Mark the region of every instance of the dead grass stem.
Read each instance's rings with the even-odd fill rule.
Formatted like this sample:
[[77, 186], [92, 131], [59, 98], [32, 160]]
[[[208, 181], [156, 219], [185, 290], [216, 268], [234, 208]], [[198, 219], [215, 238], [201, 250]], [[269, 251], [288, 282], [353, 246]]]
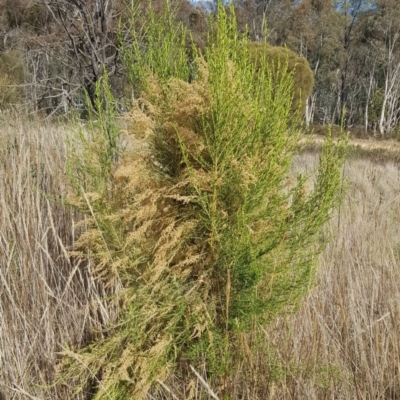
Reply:
[[[69, 247], [75, 241], [74, 226], [77, 216], [62, 203], [66, 194], [65, 172], [66, 130], [56, 126], [39, 124], [33, 121], [23, 121], [14, 114], [3, 119], [0, 132], [0, 328], [0, 398], [11, 399], [38, 398], [42, 399], [73, 398], [73, 388], [58, 385], [51, 386], [62, 345], [66, 343], [74, 348], [90, 342], [95, 334], [94, 329], [101, 329], [112, 316], [112, 312], [101, 304], [106, 292], [91, 278], [90, 263], [82, 263], [68, 256]], [[79, 399], [87, 398], [84, 394]]]

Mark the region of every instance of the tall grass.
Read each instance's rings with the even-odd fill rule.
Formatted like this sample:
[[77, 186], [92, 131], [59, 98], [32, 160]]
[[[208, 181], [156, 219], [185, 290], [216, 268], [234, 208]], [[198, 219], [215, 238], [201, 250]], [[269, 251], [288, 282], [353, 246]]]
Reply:
[[[316, 287], [305, 300], [296, 314], [278, 319], [263, 330], [261, 339], [252, 333], [242, 336], [242, 346], [247, 350], [240, 366], [233, 371], [229, 381], [230, 389], [229, 398], [254, 400], [269, 399], [400, 399], [400, 271], [398, 267], [400, 256], [400, 233], [398, 227], [400, 216], [400, 171], [398, 165], [390, 161], [383, 163], [372, 162], [367, 158], [358, 157], [347, 161], [345, 168], [345, 176], [348, 180], [348, 189], [340, 211], [327, 225], [326, 236], [331, 239], [320, 258]], [[293, 171], [312, 171], [318, 161], [318, 154], [315, 150], [298, 155], [293, 164]], [[178, 381], [170, 380], [169, 389], [178, 398], [189, 398], [189, 393], [182, 390]], [[198, 382], [198, 387], [203, 396], [192, 398], [209, 398], [207, 388]], [[166, 391], [156, 399], [172, 398]], [[207, 373], [204, 369], [202, 378], [207, 379]]]
[[[255, 392], [247, 398], [260, 399], [269, 397], [276, 399], [400, 399], [399, 360], [400, 297], [399, 242], [400, 237], [398, 226], [400, 216], [399, 195], [400, 175], [398, 166], [390, 162], [383, 164], [375, 164], [366, 159], [356, 159], [347, 162], [345, 173], [348, 180], [348, 190], [340, 212], [327, 226], [334, 239], [328, 245], [320, 260], [317, 287], [310, 295], [296, 315], [276, 322], [265, 331], [265, 354], [257, 357], [258, 374], [248, 370], [248, 377], [259, 382], [255, 387], [266, 387], [267, 391]], [[316, 155], [304, 154], [297, 160], [295, 167], [300, 170], [309, 169], [316, 160]], [[263, 379], [265, 386], [260, 383]]]
[[[112, 316], [112, 311], [104, 307], [101, 300], [106, 294], [99, 284], [94, 281], [91, 275], [91, 265], [74, 260], [68, 255], [69, 247], [75, 240], [74, 225], [80, 218], [62, 203], [66, 195], [65, 161], [67, 130], [53, 125], [21, 120], [17, 115], [9, 115], [1, 119], [0, 138], [0, 391], [2, 399], [41, 399], [73, 398], [73, 388], [62, 385], [48, 386], [54, 381], [56, 365], [60, 358], [59, 353], [66, 344], [73, 347], [80, 347], [90, 342], [96, 334], [95, 330], [101, 328]], [[91, 389], [86, 387], [84, 393], [76, 399], [86, 398], [86, 392]]]
[[[317, 288], [309, 297], [300, 312], [286, 322], [281, 321], [267, 331], [266, 341], [279, 349], [279, 361], [285, 365], [293, 365], [293, 370], [286, 379], [278, 384], [274, 398], [298, 398], [319, 399], [324, 398], [347, 399], [400, 399], [399, 345], [400, 341], [400, 271], [398, 267], [400, 235], [398, 224], [400, 217], [400, 173], [398, 165], [391, 162], [376, 164], [366, 159], [356, 159], [348, 162], [344, 170], [350, 184], [339, 215], [328, 225], [334, 237], [321, 258]], [[312, 157], [302, 158], [303, 165], [312, 162]]]
[[[400, 233], [398, 227], [400, 216], [400, 174], [398, 165], [390, 161], [377, 163], [358, 156], [346, 162], [345, 172], [348, 182], [348, 189], [339, 213], [327, 226], [332, 237], [320, 259], [317, 285], [295, 315], [280, 319], [265, 329], [261, 338], [250, 334], [243, 335], [241, 344], [247, 353], [229, 377], [230, 399], [395, 399], [400, 397], [399, 376], [400, 342]], [[0, 137], [0, 399], [45, 399], [91, 399], [91, 388], [87, 387], [80, 395], [74, 395], [75, 387], [61, 385], [51, 386], [60, 357], [58, 353], [67, 343], [72, 347], [80, 347], [90, 342], [114, 315], [100, 300], [107, 293], [92, 279], [91, 264], [84, 264], [67, 256], [68, 247], [75, 240], [73, 225], [82, 218], [61, 204], [66, 192], [64, 172], [67, 130], [56, 126], [24, 121], [14, 115], [1, 121]], [[201, 399], [222, 398], [223, 387], [211, 385], [206, 365], [191, 372], [192, 380], [190, 388], [184, 387], [178, 377], [171, 377], [156, 389], [147, 399]], [[292, 167], [296, 171], [311, 171], [317, 162], [318, 155], [315, 150], [297, 156]]]

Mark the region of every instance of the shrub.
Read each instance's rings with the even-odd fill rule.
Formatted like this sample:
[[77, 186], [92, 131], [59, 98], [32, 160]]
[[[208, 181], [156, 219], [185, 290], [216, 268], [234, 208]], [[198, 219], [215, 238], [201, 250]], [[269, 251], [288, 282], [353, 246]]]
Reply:
[[20, 54], [16, 51], [9, 51], [0, 54], [0, 88], [1, 86], [0, 95], [0, 109], [3, 109], [20, 102], [22, 97], [22, 89], [17, 86], [24, 81], [24, 71]]
[[[199, 55], [188, 74], [181, 28], [168, 25], [173, 31], [163, 37], [149, 38], [147, 48], [133, 47], [135, 59], [148, 61], [135, 65], [134, 78], [139, 80], [144, 91], [128, 115], [130, 149], [111, 173], [105, 191], [77, 193], [81, 210], [87, 213], [88, 229], [75, 244], [75, 256], [90, 257], [97, 266], [98, 278], [113, 284], [120, 282], [122, 290], [114, 300], [120, 310], [118, 322], [104, 331], [103, 338], [76, 353], [67, 349], [61, 369], [62, 378], [79, 380], [78, 389], [91, 379], [98, 379], [97, 399], [142, 398], [157, 383], [177, 372], [187, 384], [190, 363], [198, 367], [203, 361], [214, 379], [227, 378], [234, 360], [240, 361], [240, 335], [284, 312], [293, 311], [312, 284], [316, 257], [323, 245], [321, 228], [340, 199], [341, 173], [346, 141], [342, 135], [334, 146], [329, 137], [322, 151], [313, 189], [307, 189], [307, 177], [290, 178], [290, 167], [300, 137], [298, 114], [292, 112], [293, 80], [286, 63], [272, 68], [266, 57], [260, 57], [256, 67], [246, 38], [238, 36], [233, 9], [228, 15], [220, 1], [216, 17], [216, 30], [204, 56]], [[169, 20], [168, 14], [165, 20], [150, 20], [149, 32], [165, 27]], [[163, 64], [152, 63], [173, 47], [182, 58], [165, 55]], [[158, 45], [161, 40], [172, 41], [162, 46]]]
[[283, 47], [271, 46], [266, 43], [249, 42], [251, 57], [259, 67], [261, 58], [265, 58], [267, 62], [272, 70], [279, 70], [283, 65], [293, 76], [293, 82], [294, 86], [293, 91], [294, 96], [293, 97], [292, 110], [295, 111], [299, 108], [304, 113], [308, 97], [311, 95], [314, 83], [314, 75], [306, 59], [298, 56], [292, 51]]

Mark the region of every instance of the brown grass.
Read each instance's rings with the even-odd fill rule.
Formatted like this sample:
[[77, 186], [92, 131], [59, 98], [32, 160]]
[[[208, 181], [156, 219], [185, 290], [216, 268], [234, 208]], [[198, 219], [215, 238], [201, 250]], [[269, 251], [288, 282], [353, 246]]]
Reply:
[[[388, 161], [385, 165], [376, 164], [367, 159], [356, 159], [348, 162], [345, 168], [345, 175], [348, 180], [348, 190], [339, 213], [328, 226], [328, 232], [333, 236], [321, 258], [317, 285], [296, 315], [284, 320], [278, 321], [266, 331], [266, 345], [273, 348], [277, 363], [288, 368], [285, 378], [274, 385], [274, 399], [400, 399], [400, 271], [398, 267], [400, 235], [398, 224], [400, 217], [400, 174], [398, 165]], [[309, 155], [300, 157], [297, 168], [303, 169], [313, 163], [315, 156]]]
[[[400, 174], [398, 165], [391, 161], [371, 162], [370, 153], [352, 155], [343, 171], [348, 180], [348, 190], [341, 208], [327, 228], [327, 239], [332, 236], [320, 260], [317, 284], [296, 314], [279, 320], [263, 330], [261, 341], [255, 346], [255, 337], [244, 336], [241, 344], [248, 354], [224, 386], [216, 385], [207, 377], [207, 370], [193, 370], [192, 394], [183, 392], [181, 382], [171, 379], [161, 383], [159, 390], [148, 399], [223, 399], [223, 391], [236, 399], [400, 399], [400, 271], [398, 267], [400, 256]], [[1, 121], [0, 140], [0, 399], [87, 399], [91, 397], [91, 388], [78, 396], [74, 396], [74, 388], [66, 385], [51, 386], [60, 352], [64, 346], [78, 347], [88, 343], [114, 316], [101, 299], [106, 292], [92, 277], [90, 264], [83, 264], [69, 257], [67, 253], [74, 239], [74, 223], [80, 218], [62, 204], [66, 191], [64, 168], [67, 131], [56, 126], [22, 122], [14, 116]], [[317, 158], [315, 151], [308, 151], [297, 157], [294, 170], [312, 170]]]
[[[390, 161], [384, 164], [371, 162], [368, 158], [360, 158], [347, 161], [344, 174], [348, 181], [347, 193], [340, 210], [327, 227], [327, 240], [331, 237], [320, 259], [316, 286], [295, 315], [282, 318], [263, 330], [261, 343], [254, 345], [256, 337], [251, 335], [243, 338], [242, 346], [247, 349], [248, 358], [242, 361], [242, 367], [234, 372], [228, 385], [231, 399], [316, 399], [400, 399], [400, 270], [398, 266], [400, 255], [400, 232], [398, 228], [400, 217], [400, 173], [398, 165]], [[294, 171], [312, 170], [317, 161], [316, 153], [306, 152], [298, 157], [294, 164]], [[199, 384], [199, 390], [204, 395], [195, 398], [207, 398], [207, 390]], [[174, 393], [179, 398], [187, 398], [187, 393], [180, 393], [178, 387]]]
[[90, 266], [75, 261], [67, 255], [69, 247], [74, 240], [74, 221], [78, 218], [62, 204], [66, 193], [64, 165], [66, 130], [54, 126], [20, 121], [17, 115], [10, 115], [1, 121], [0, 136], [0, 331], [0, 399], [72, 399], [73, 388], [58, 385], [53, 387], [47, 385], [52, 382], [59, 352], [65, 344], [74, 347], [87, 343], [92, 339], [94, 329], [98, 329], [110, 319], [110, 312], [102, 306], [100, 299], [106, 293], [91, 279]]

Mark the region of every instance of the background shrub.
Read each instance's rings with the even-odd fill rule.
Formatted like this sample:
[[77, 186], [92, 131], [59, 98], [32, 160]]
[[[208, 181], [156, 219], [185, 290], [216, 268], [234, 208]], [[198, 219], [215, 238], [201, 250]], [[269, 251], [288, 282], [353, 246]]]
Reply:
[[252, 59], [254, 60], [257, 66], [259, 66], [261, 58], [265, 58], [270, 66], [274, 70], [278, 70], [283, 67], [292, 75], [294, 84], [292, 110], [295, 111], [299, 108], [303, 113], [305, 111], [306, 103], [308, 98], [312, 92], [314, 84], [314, 75], [307, 60], [303, 57], [298, 56], [296, 53], [287, 48], [275, 46], [272, 46], [266, 43], [251, 42], [249, 45]]

